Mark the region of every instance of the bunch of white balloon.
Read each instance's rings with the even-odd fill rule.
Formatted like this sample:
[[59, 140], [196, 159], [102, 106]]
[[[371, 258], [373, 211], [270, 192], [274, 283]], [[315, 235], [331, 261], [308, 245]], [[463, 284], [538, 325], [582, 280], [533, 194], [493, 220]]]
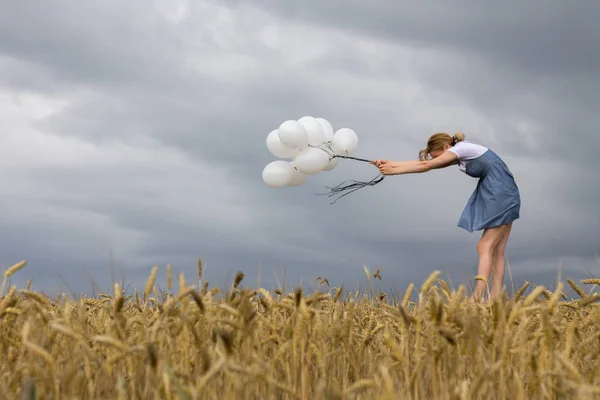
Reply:
[[266, 165], [262, 173], [263, 180], [266, 185], [276, 188], [287, 186], [298, 186], [304, 183], [309, 175], [316, 174], [322, 171], [331, 171], [337, 166], [339, 158], [336, 156], [348, 156], [356, 151], [358, 143], [358, 137], [352, 129], [342, 128], [334, 132], [332, 125], [325, 118], [306, 116], [296, 120], [286, 120], [276, 129], [269, 133], [266, 140], [267, 149], [276, 157], [284, 159], [291, 159], [291, 161], [277, 160]]

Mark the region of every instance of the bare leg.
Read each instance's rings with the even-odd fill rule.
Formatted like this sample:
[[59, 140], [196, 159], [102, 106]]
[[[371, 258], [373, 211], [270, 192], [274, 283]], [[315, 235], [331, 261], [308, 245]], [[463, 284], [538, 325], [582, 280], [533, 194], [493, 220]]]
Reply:
[[[503, 234], [504, 228], [501, 226], [484, 230], [481, 238], [477, 246], [477, 250], [479, 255], [479, 260], [478, 275], [483, 276], [489, 280], [492, 269], [493, 252], [502, 238]], [[477, 280], [472, 299], [474, 301], [481, 301], [487, 291], [488, 286], [486, 282]]]
[[492, 265], [492, 287], [490, 295], [492, 300], [496, 298], [500, 293], [504, 281], [505, 271], [505, 248], [510, 235], [512, 224], [503, 226], [503, 236], [493, 252]]

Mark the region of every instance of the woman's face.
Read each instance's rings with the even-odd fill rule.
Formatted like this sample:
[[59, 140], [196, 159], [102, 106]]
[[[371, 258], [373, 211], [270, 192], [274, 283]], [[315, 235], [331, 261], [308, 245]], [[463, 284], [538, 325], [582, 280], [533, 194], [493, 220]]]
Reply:
[[445, 151], [451, 147], [450, 145], [444, 145], [444, 147], [440, 149], [433, 150], [429, 153], [432, 158], [435, 158], [439, 156], [445, 152]]

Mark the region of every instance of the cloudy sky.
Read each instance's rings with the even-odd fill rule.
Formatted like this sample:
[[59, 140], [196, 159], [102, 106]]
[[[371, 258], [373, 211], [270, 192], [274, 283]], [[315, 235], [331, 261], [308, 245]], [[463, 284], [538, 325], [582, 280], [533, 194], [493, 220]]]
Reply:
[[262, 182], [262, 168], [275, 158], [266, 150], [265, 137], [283, 121], [308, 115], [327, 118], [336, 130], [345, 126], [356, 130], [360, 141], [356, 155], [364, 158], [415, 159], [430, 133], [463, 131], [469, 140], [491, 147], [506, 160], [516, 177], [522, 196], [521, 219], [515, 223], [507, 252], [514, 280], [550, 285], [558, 272], [578, 279], [600, 274], [596, 253], [600, 253], [600, 136], [596, 131], [600, 123], [600, 27], [596, 21], [600, 6], [596, 1], [511, 1], [488, 3], [332, 0], [328, 1], [154, 1], [52, 2], [30, 0], [0, 2], [0, 268], [5, 268], [24, 258], [30, 263], [12, 282], [19, 285], [33, 277], [35, 289], [89, 293], [92, 280], [105, 289], [110, 283], [110, 250], [114, 257], [116, 277], [140, 288], [154, 263], [161, 267], [159, 284], [163, 285], [166, 263], [192, 280], [197, 257], [203, 257], [211, 285], [225, 285], [239, 269], [246, 274], [246, 284], [273, 287], [287, 274], [288, 284], [308, 283], [317, 276], [326, 276], [333, 286], [355, 287], [357, 279], [364, 283], [363, 265], [382, 271], [384, 287], [403, 291], [409, 282], [419, 283], [439, 268], [454, 283], [471, 282], [476, 270], [478, 233], [471, 234], [456, 227], [459, 215], [477, 182], [454, 167], [426, 174], [389, 177], [378, 186], [362, 189], [331, 205], [319, 192], [346, 179], [372, 179], [378, 172], [372, 165], [342, 159], [335, 170], [313, 176], [299, 188], [271, 189]]

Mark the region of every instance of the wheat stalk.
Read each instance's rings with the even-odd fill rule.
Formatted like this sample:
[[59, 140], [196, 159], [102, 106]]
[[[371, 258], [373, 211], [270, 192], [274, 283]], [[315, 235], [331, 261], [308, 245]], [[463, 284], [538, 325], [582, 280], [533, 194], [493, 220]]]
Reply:
[[158, 270], [158, 266], [156, 264], [152, 269], [147, 281], [143, 294], [143, 301], [145, 304], [147, 300], [149, 295], [154, 287], [155, 282]]
[[591, 278], [582, 280], [581, 279], [581, 283], [586, 284], [600, 285], [600, 278]]
[[454, 292], [433, 273], [421, 284], [418, 300], [410, 302], [416, 285], [409, 284], [403, 298], [393, 300], [368, 290], [355, 290], [342, 297], [343, 287], [333, 287], [324, 293], [297, 286], [292, 293], [240, 286], [244, 276], [239, 273], [222, 298], [213, 296], [220, 288], [204, 291], [186, 283], [183, 273], [179, 274], [179, 292], [160, 297], [155, 285], [156, 271], [154, 267], [143, 289], [145, 304], [142, 308], [135, 288], [131, 297], [115, 282], [110, 293], [75, 300], [62, 295], [50, 298], [34, 291], [11, 288], [0, 300], [0, 391], [10, 399], [34, 392], [57, 398], [218, 398], [226, 400], [244, 398], [434, 399], [501, 398], [593, 398], [600, 393], [600, 365], [595, 358], [600, 336], [598, 293], [572, 301], [563, 301], [562, 282], [551, 292], [540, 285], [525, 297], [526, 283], [508, 303], [501, 297], [489, 304], [469, 304], [464, 283]]
[[172, 266], [169, 264], [168, 263], [166, 267], [167, 283], [167, 289], [170, 291], [172, 291]]
[[13, 265], [7, 269], [4, 273], [3, 281], [1, 286], [0, 287], [0, 296], [3, 295], [6, 283], [10, 277], [22, 268], [27, 264], [27, 260], [23, 260]]
[[198, 258], [197, 261], [197, 267], [198, 287], [201, 288], [202, 288], [203, 282], [203, 263], [201, 258]]

